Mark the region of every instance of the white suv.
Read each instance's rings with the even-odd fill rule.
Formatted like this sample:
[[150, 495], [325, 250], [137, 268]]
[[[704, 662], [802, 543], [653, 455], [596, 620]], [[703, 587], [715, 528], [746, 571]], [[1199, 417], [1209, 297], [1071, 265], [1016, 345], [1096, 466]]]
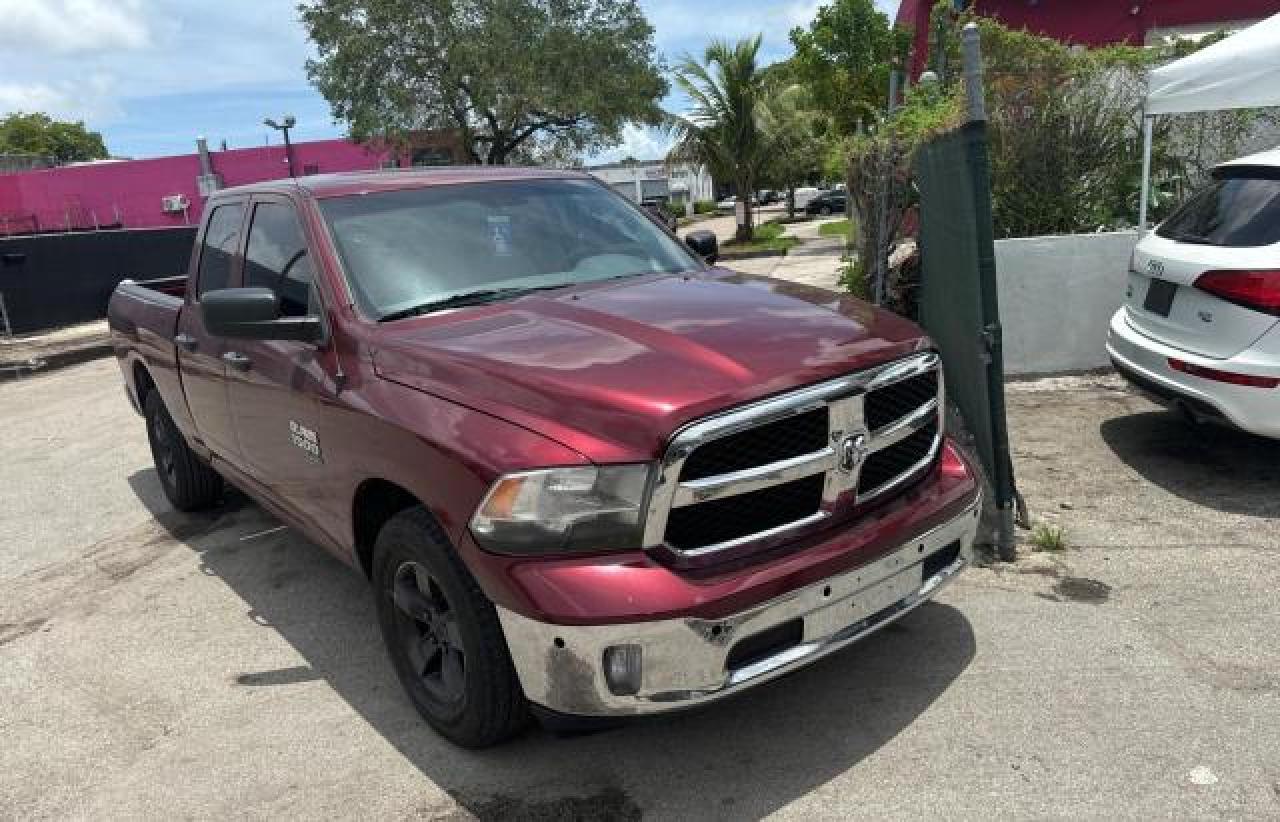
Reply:
[[1214, 169], [1212, 181], [1139, 242], [1131, 258], [1126, 304], [1113, 315], [1107, 342], [1108, 353], [1117, 370], [1138, 388], [1200, 420], [1223, 421], [1259, 435], [1280, 438], [1280, 262], [1280, 153], [1279, 149], [1228, 162]]

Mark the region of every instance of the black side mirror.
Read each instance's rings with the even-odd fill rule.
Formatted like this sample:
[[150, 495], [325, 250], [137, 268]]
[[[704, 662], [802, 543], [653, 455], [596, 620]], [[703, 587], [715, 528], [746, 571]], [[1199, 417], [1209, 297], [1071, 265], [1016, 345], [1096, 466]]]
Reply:
[[714, 264], [718, 258], [718, 241], [716, 236], [713, 232], [706, 230], [699, 230], [688, 233], [685, 238], [686, 245], [709, 264]]
[[200, 308], [206, 330], [212, 335], [231, 338], [270, 340], [286, 340], [312, 342], [320, 340], [323, 335], [323, 326], [319, 317], [280, 317], [276, 295], [268, 288], [235, 288], [207, 291], [200, 297]]

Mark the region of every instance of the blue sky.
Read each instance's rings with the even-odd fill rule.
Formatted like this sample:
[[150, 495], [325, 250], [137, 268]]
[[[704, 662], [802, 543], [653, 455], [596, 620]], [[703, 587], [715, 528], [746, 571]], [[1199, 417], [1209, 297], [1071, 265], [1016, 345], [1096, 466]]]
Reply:
[[[297, 139], [342, 136], [344, 127], [333, 122], [327, 104], [308, 84], [302, 67], [311, 50], [296, 15], [296, 0], [0, 0], [0, 112], [40, 110], [61, 118], [80, 119], [103, 133], [113, 154], [140, 157], [191, 152], [196, 135], [206, 135], [215, 148], [224, 139], [232, 148], [259, 144], [276, 137], [261, 125], [262, 117], [290, 113], [298, 118]], [[765, 62], [785, 58], [791, 53], [787, 32], [811, 19], [821, 0], [640, 0], [655, 29], [658, 47], [667, 58], [700, 51], [710, 37], [734, 38], [763, 32]], [[642, 129], [628, 129], [623, 144], [599, 159], [632, 155], [643, 159], [658, 156], [664, 148], [659, 137]], [[897, 0], [876, 0], [892, 16]], [[666, 105], [678, 110], [681, 101], [669, 97]]]

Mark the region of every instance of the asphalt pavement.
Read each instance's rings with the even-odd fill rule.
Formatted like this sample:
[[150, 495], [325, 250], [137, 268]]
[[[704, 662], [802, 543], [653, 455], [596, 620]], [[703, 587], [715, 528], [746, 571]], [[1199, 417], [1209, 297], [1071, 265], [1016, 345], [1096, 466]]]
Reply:
[[536, 729], [504, 747], [478, 753], [458, 750], [434, 735], [408, 705], [384, 656], [364, 580], [236, 494], [207, 515], [178, 515], [162, 500], [140, 420], [127, 405], [113, 361], [101, 360], [0, 385], [0, 768], [0, 819], [246, 818], [523, 819], [1111, 819], [1280, 817], [1280, 462], [1280, 445], [1234, 434], [1194, 432], [1106, 377], [1014, 384], [1008, 397], [1017, 473], [1034, 515], [1067, 528], [1068, 551], [1026, 554], [1016, 563], [972, 570], [930, 604], [863, 643], [798, 674], [705, 710], [589, 736], [558, 738]]

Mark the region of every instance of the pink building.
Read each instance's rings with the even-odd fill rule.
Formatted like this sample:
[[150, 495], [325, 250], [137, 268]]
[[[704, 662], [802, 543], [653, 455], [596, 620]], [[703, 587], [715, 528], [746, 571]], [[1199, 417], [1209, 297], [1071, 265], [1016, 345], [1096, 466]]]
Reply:
[[[972, 9], [982, 16], [994, 18], [1009, 28], [1028, 31], [1067, 43], [1095, 47], [1110, 44], [1149, 45], [1163, 37], [1197, 35], [1215, 31], [1220, 28], [1237, 29], [1280, 11], [1280, 3], [1275, 0], [960, 0], [955, 7]], [[895, 23], [914, 31], [914, 44], [911, 63], [911, 75], [914, 80], [926, 67], [929, 48], [929, 19], [936, 0], [901, 0]]]
[[[200, 154], [125, 161], [111, 161], [0, 174], [0, 236], [54, 231], [89, 230], [101, 227], [147, 228], [180, 226], [199, 223], [204, 201], [200, 191], [202, 172]], [[297, 175], [376, 169], [392, 165], [448, 165], [461, 156], [450, 138], [423, 134], [413, 138], [413, 148], [401, 154], [340, 139], [293, 143], [293, 166]], [[290, 171], [283, 145], [208, 152], [211, 171], [224, 187], [287, 177]]]

